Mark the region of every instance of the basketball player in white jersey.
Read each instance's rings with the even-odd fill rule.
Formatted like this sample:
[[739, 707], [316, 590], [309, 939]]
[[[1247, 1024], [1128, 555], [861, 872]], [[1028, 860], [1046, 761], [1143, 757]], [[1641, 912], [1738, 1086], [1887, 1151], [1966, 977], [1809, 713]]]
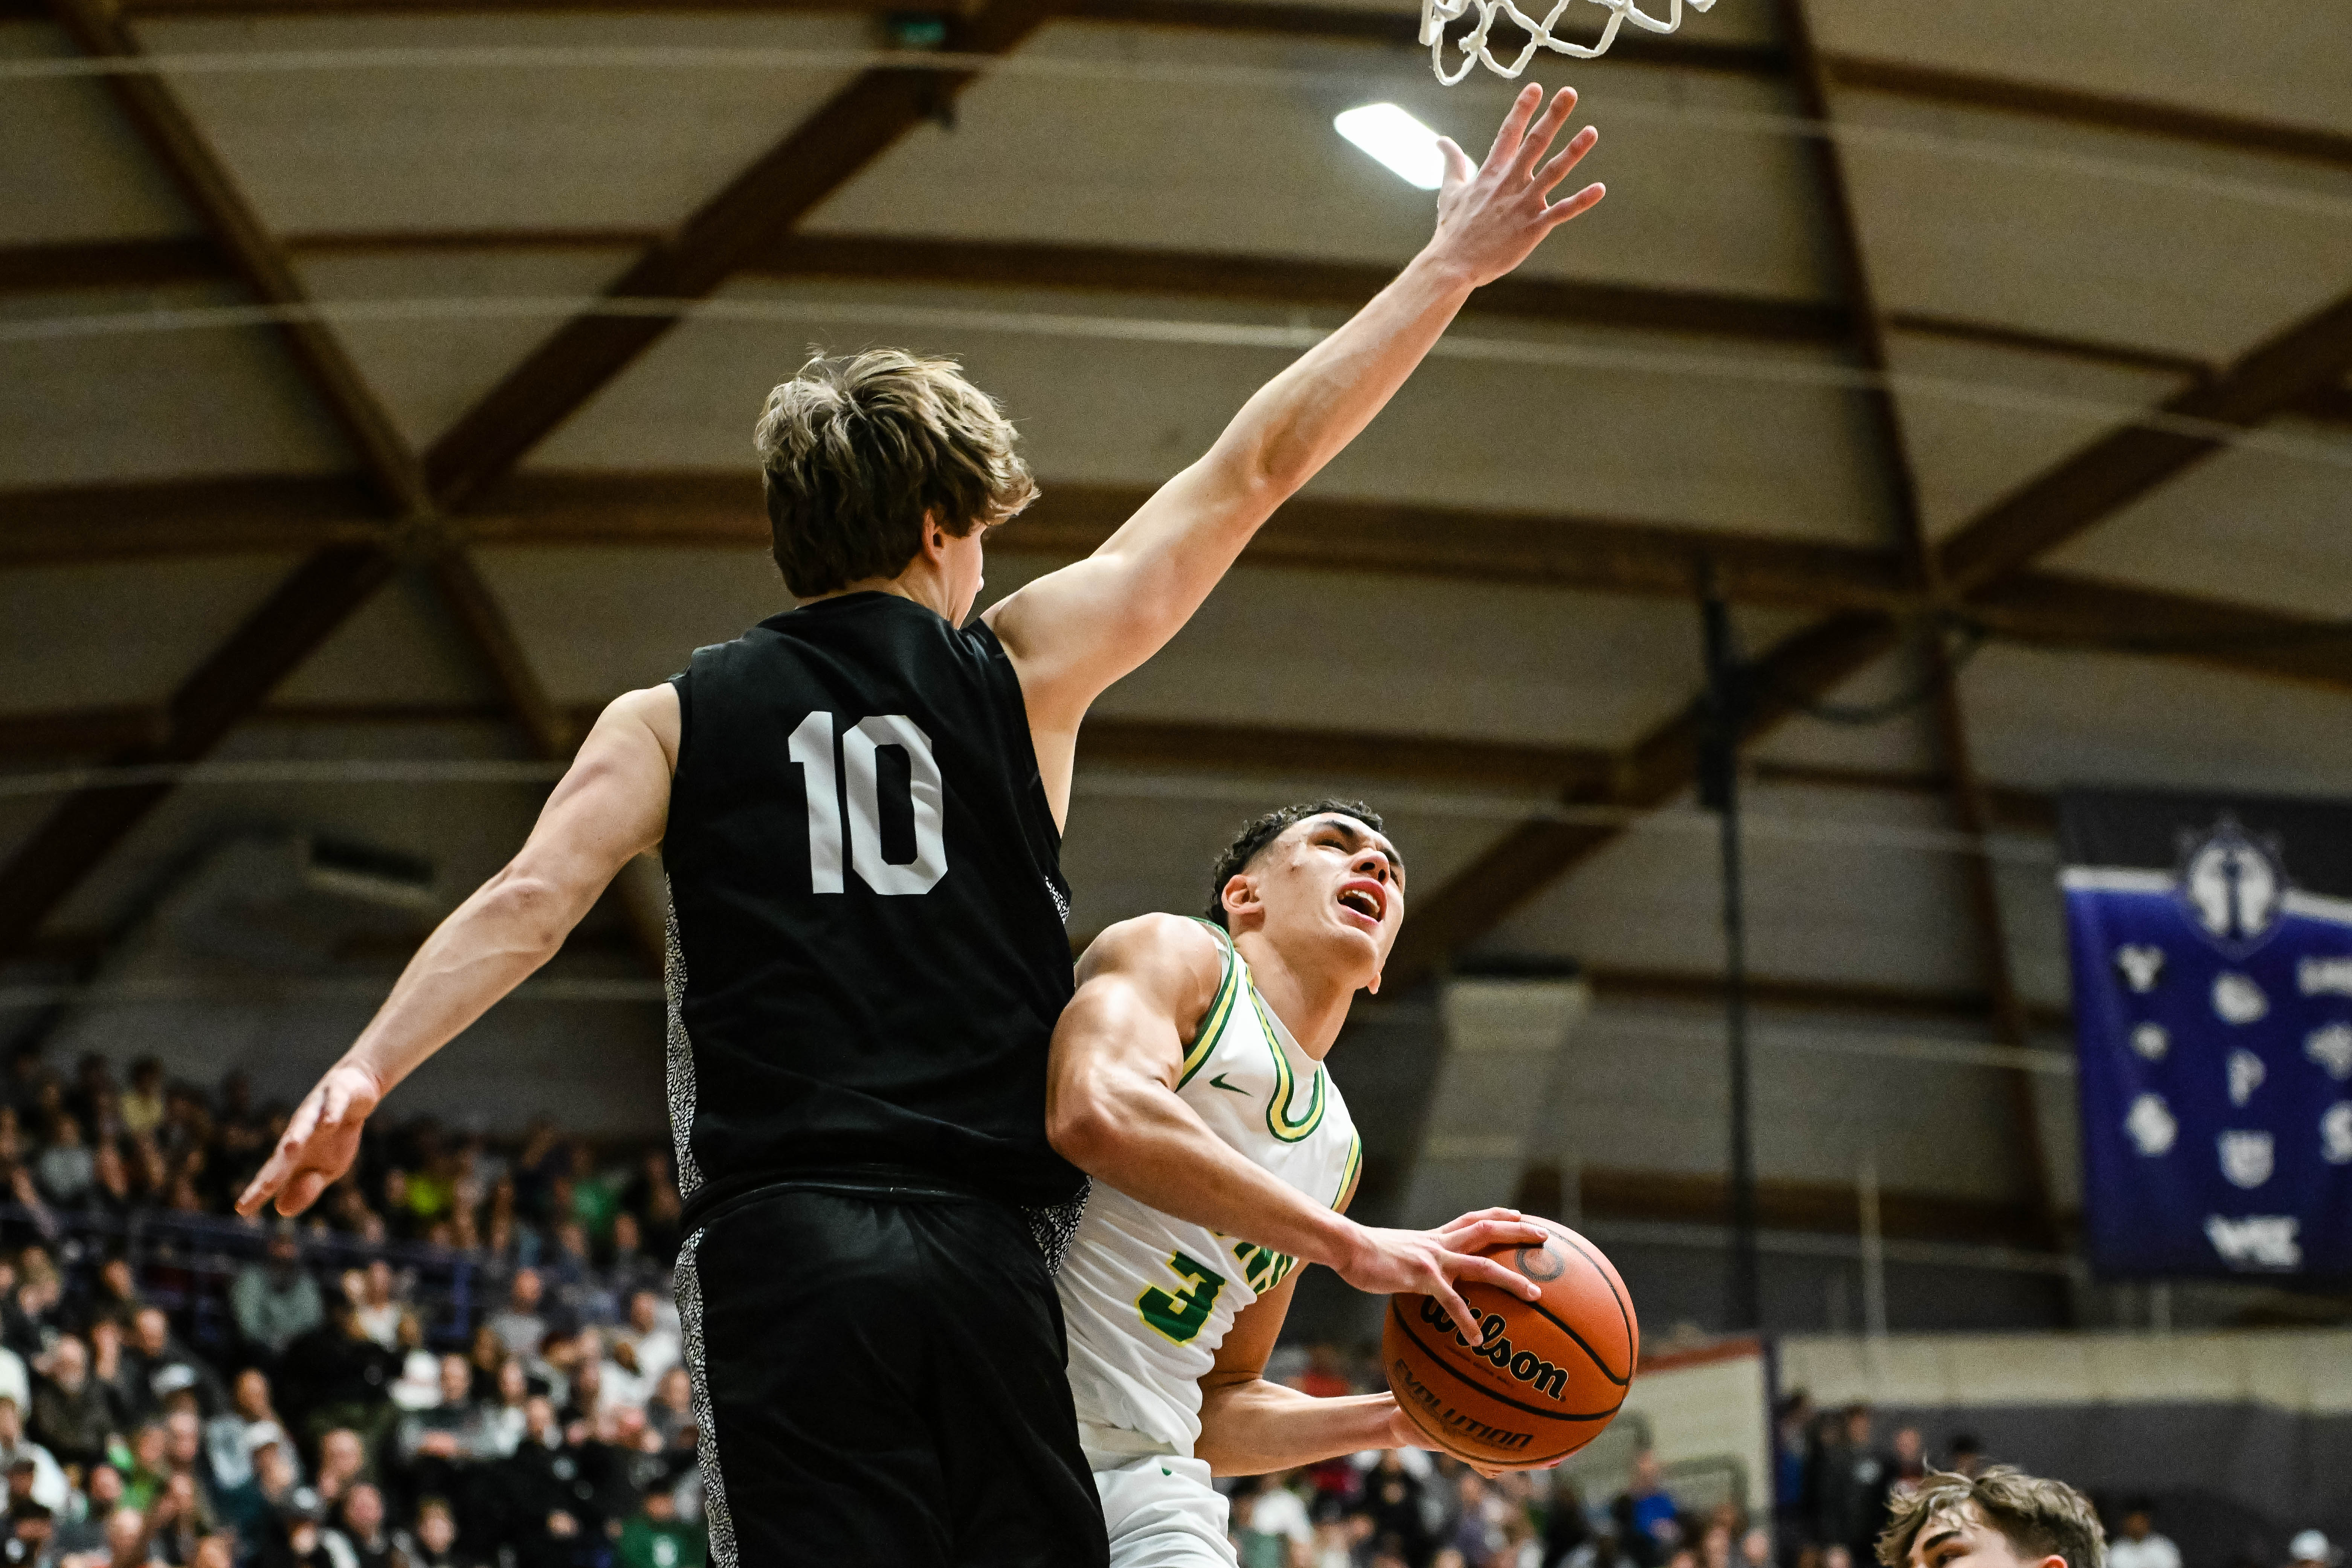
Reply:
[[[1112, 1568], [1233, 1568], [1224, 1501], [1211, 1476], [1265, 1474], [1372, 1447], [1423, 1446], [1389, 1395], [1315, 1399], [1263, 1379], [1303, 1260], [1343, 1266], [1369, 1237], [1343, 1215], [1361, 1171], [1361, 1140], [1324, 1064], [1358, 989], [1374, 988], [1403, 916], [1404, 868], [1375, 814], [1357, 803], [1325, 801], [1287, 807], [1250, 823], [1217, 863], [1209, 920], [1149, 915], [1106, 930], [1081, 961], [1078, 989], [1054, 1032], [1047, 1121], [1054, 1145], [1096, 1182], [1058, 1281], [1082, 1446], [1103, 1502]], [[1468, 1215], [1438, 1233], [1456, 1254], [1545, 1235], [1509, 1210]], [[1533, 1297], [1537, 1286], [1490, 1259], [1472, 1258], [1459, 1274]], [[1441, 1293], [1454, 1321], [1477, 1322], [1449, 1284]]]

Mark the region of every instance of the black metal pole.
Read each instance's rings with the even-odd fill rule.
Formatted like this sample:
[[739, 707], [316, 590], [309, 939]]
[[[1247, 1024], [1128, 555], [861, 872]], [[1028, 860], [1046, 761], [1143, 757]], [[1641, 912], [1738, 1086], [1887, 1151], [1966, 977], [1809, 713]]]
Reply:
[[1748, 1035], [1744, 904], [1738, 766], [1738, 744], [1748, 714], [1747, 671], [1737, 655], [1726, 604], [1711, 589], [1703, 605], [1709, 721], [1701, 761], [1701, 804], [1718, 813], [1726, 960], [1725, 991], [1728, 1055], [1729, 1208], [1730, 1250], [1727, 1300], [1731, 1328], [1753, 1331], [1762, 1328], [1758, 1255], [1751, 1077]]

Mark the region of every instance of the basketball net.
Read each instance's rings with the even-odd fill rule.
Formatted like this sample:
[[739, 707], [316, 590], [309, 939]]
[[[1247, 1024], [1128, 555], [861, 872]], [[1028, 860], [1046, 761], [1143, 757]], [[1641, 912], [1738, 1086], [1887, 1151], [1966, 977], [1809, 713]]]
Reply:
[[[1609, 50], [1622, 25], [1629, 20], [1642, 30], [1668, 35], [1680, 27], [1685, 0], [1669, 0], [1669, 16], [1664, 21], [1644, 13], [1631, 0], [1591, 0], [1612, 13], [1596, 44], [1587, 46], [1554, 37], [1549, 30], [1575, 0], [1559, 0], [1540, 24], [1521, 12], [1511, 0], [1423, 0], [1421, 41], [1431, 47], [1433, 70], [1442, 85], [1458, 84], [1478, 63], [1507, 79], [1520, 76], [1539, 47], [1580, 58], [1595, 58]], [[1486, 42], [1499, 13], [1527, 33], [1529, 40], [1508, 65], [1495, 58]], [[1463, 55], [1461, 65], [1449, 75], [1444, 63], [1445, 26], [1475, 9], [1479, 16], [1475, 28], [1454, 42]], [[1704, 14], [1717, 0], [1687, 0], [1693, 10]]]

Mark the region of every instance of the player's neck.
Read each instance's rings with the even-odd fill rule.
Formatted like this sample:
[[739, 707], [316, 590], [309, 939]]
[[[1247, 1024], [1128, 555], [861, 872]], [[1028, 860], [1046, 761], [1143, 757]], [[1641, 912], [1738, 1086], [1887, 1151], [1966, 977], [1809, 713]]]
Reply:
[[1248, 963], [1252, 981], [1267, 1005], [1307, 1056], [1318, 1061], [1326, 1057], [1346, 1020], [1358, 986], [1328, 963], [1292, 960], [1260, 931], [1247, 931], [1235, 937], [1235, 945]]
[[926, 563], [919, 556], [914, 565], [898, 576], [864, 578], [849, 584], [840, 589], [797, 601], [802, 607], [856, 594], [882, 593], [903, 598], [929, 608], [945, 619], [954, 620], [953, 591], [938, 573], [926, 570]]

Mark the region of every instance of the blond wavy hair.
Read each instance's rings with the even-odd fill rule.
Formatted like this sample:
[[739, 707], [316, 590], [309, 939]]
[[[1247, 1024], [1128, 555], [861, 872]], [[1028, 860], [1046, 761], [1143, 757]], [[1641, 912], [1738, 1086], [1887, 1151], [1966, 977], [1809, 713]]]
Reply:
[[2037, 1562], [2053, 1554], [2063, 1557], [2069, 1568], [2105, 1568], [2105, 1536], [2095, 1509], [2083, 1494], [2064, 1482], [2029, 1476], [2012, 1466], [1993, 1466], [1974, 1478], [1933, 1470], [1917, 1486], [1891, 1502], [1891, 1521], [1876, 1540], [1876, 1557], [1883, 1568], [1904, 1568], [1917, 1539], [1930, 1521], [1972, 1503], [2022, 1557]]
[[954, 360], [922, 358], [898, 350], [876, 350], [836, 359], [818, 354], [769, 395], [755, 436], [773, 538], [772, 553], [790, 591], [802, 599], [836, 591], [856, 581], [898, 576], [919, 551], [927, 514], [954, 537], [1007, 520], [1035, 499], [1037, 485], [1015, 448], [1017, 435], [997, 403], [969, 383]]

